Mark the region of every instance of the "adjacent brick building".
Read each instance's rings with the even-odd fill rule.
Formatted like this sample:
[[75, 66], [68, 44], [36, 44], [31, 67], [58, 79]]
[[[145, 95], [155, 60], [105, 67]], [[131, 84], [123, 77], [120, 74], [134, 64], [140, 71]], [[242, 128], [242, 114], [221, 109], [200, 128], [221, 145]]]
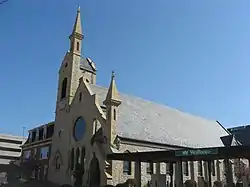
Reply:
[[45, 124], [30, 130], [29, 131], [29, 135], [27, 140], [22, 147], [21, 165], [23, 169], [23, 175], [27, 177], [32, 177], [39, 180], [47, 180], [48, 171], [51, 148], [52, 138], [54, 131], [54, 122], [50, 122], [52, 123]]

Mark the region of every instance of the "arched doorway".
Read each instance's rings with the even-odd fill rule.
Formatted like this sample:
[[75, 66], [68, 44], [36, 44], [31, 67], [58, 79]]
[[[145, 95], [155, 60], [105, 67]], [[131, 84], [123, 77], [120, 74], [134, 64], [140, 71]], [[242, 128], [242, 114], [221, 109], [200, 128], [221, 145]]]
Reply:
[[97, 158], [96, 157], [95, 153], [93, 153], [93, 157], [90, 164], [89, 177], [89, 186], [92, 187], [99, 187], [100, 185], [100, 179], [101, 181], [100, 176], [101, 178], [100, 174], [100, 171], [99, 162]]

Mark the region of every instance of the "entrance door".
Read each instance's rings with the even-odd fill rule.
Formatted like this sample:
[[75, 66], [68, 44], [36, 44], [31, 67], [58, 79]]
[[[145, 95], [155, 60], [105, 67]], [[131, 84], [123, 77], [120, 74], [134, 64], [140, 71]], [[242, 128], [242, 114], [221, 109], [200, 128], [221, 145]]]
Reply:
[[89, 186], [92, 187], [99, 187], [100, 185], [100, 173], [99, 162], [95, 155], [95, 153], [93, 153], [93, 157], [90, 164], [89, 177], [90, 177], [89, 180]]

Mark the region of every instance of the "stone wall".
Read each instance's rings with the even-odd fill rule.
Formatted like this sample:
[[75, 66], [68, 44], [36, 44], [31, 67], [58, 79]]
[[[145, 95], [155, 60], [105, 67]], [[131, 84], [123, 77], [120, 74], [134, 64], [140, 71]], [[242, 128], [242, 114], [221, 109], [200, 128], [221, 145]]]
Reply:
[[[131, 171], [131, 175], [124, 174], [123, 171], [123, 161], [112, 161], [112, 180], [108, 181], [108, 184], [116, 185], [117, 184], [125, 181], [130, 178], [135, 178], [135, 162], [132, 162]], [[200, 178], [205, 181], [209, 181], [208, 166], [207, 162], [202, 161], [202, 176], [199, 176], [198, 169], [198, 163], [197, 161], [191, 162], [193, 161], [189, 161], [188, 166], [188, 175], [183, 175], [183, 183], [187, 180], [191, 179], [196, 181], [197, 183]], [[215, 167], [215, 173], [213, 176], [211, 173], [211, 181], [213, 185], [215, 181], [221, 181], [224, 183], [226, 182], [225, 179], [224, 165], [223, 160], [216, 160], [214, 161]], [[131, 152], [144, 151], [156, 151], [163, 150], [163, 148], [154, 148], [136, 145], [130, 145], [122, 143], [119, 149], [120, 153], [127, 151]], [[148, 183], [151, 179], [151, 175], [147, 173], [146, 169], [147, 167], [147, 163], [141, 163], [141, 186], [144, 186], [148, 184]], [[160, 163], [160, 170], [159, 174], [166, 174], [166, 164], [164, 163]], [[158, 164], [154, 163], [154, 174], [158, 173], [157, 172], [157, 165]], [[177, 177], [174, 172], [173, 180], [176, 182]], [[234, 175], [233, 174], [234, 179], [233, 179], [236, 184], [236, 179]], [[167, 174], [167, 180], [171, 179], [170, 178]], [[234, 166], [232, 166], [233, 168], [233, 172], [234, 170]], [[175, 169], [175, 165], [174, 163], [174, 167]]]

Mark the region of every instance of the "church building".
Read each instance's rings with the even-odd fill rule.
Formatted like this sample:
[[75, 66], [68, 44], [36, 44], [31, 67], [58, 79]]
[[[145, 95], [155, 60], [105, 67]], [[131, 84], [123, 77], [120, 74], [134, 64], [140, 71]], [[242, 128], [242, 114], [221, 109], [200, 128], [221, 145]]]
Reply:
[[[79, 164], [83, 170], [81, 182], [83, 186], [102, 186], [108, 184], [114, 185], [124, 182], [130, 178], [135, 178], [135, 163], [127, 161], [111, 161], [106, 159], [106, 155], [110, 153], [137, 152], [144, 151], [175, 150], [183, 148], [198, 148], [218, 146], [224, 146], [220, 138], [228, 135], [228, 131], [221, 126], [219, 122], [205, 119], [182, 112], [176, 109], [139, 98], [125, 94], [119, 92], [115, 80], [115, 73], [111, 72], [110, 83], [108, 89], [96, 84], [96, 80], [98, 76], [97, 70], [98, 62], [96, 64], [93, 60], [82, 55], [82, 47], [84, 44], [84, 35], [81, 24], [80, 8], [78, 8], [76, 17], [72, 32], [69, 37], [70, 41], [69, 51], [67, 51], [61, 64], [59, 71], [55, 119], [54, 124], [54, 132], [52, 138], [51, 149], [48, 172], [48, 180], [61, 185], [66, 184], [73, 185], [74, 181], [73, 174]], [[168, 180], [169, 163], [142, 163], [141, 176], [142, 186], [151, 185], [151, 179], [153, 175], [162, 174], [166, 176], [166, 184]], [[200, 176], [207, 180], [207, 164], [204, 162], [183, 162], [183, 181], [190, 179], [197, 180]], [[221, 181], [223, 177], [221, 169], [221, 161], [215, 161], [212, 165], [212, 181]]]

